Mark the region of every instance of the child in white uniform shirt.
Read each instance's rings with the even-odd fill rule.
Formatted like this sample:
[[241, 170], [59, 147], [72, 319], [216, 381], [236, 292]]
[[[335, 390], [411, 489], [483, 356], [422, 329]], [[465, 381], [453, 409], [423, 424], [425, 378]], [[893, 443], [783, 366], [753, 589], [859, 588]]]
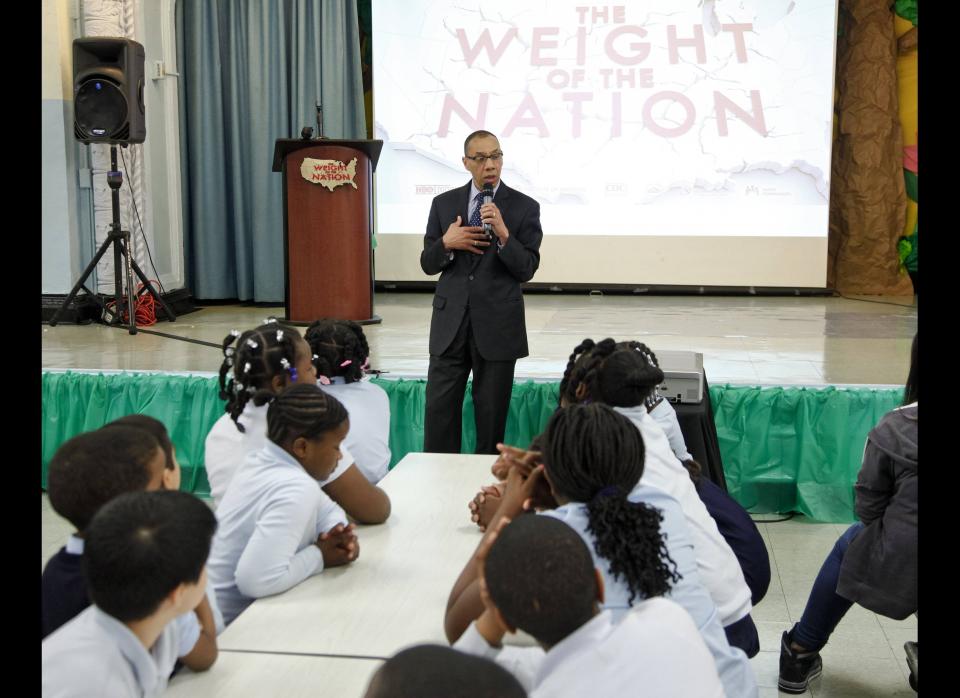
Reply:
[[42, 695], [46, 698], [93, 696], [100, 698], [150, 698], [162, 694], [177, 657], [178, 642], [175, 618], [195, 608], [204, 597], [206, 585], [206, 562], [216, 524], [215, 517], [205, 503], [186, 493], [164, 491], [127, 493], [113, 500], [99, 511], [88, 528], [84, 556], [84, 571], [93, 605], [42, 641]]
[[[164, 425], [152, 417], [137, 414], [120, 418], [97, 430], [78, 435], [61, 445], [50, 462], [48, 472], [48, 492], [52, 508], [77, 527], [65, 546], [49, 561], [42, 574], [41, 589], [42, 637], [47, 636], [91, 605], [86, 582], [81, 570], [85, 545], [85, 531], [96, 513], [102, 506], [121, 494], [139, 491], [178, 490], [180, 483], [180, 469]], [[208, 594], [195, 609], [177, 618], [180, 660], [193, 671], [202, 671], [210, 667], [217, 658], [216, 636], [224, 627], [212, 588], [208, 588]]]
[[[718, 529], [737, 557], [746, 582], [751, 592], [751, 602], [754, 607], [764, 598], [770, 583], [771, 575], [769, 555], [758, 528], [748, 513], [727, 491], [702, 474], [702, 466], [695, 461], [687, 449], [676, 411], [670, 402], [660, 396], [656, 386], [652, 386], [652, 391], [643, 402], [649, 415], [665, 433], [674, 454], [687, 471], [698, 495], [716, 524]], [[731, 643], [741, 647], [752, 657], [760, 650], [755, 626], [745, 620], [734, 627], [728, 625], [726, 629]], [[616, 347], [631, 349], [642, 353], [645, 358], [659, 368], [656, 356], [651, 349], [640, 341], [619, 342]], [[636, 407], [618, 410], [629, 417]], [[738, 634], [742, 637], [730, 637]]]
[[596, 401], [608, 405], [631, 420], [642, 435], [645, 449], [645, 466], [641, 484], [653, 486], [668, 493], [680, 503], [694, 539], [699, 574], [717, 606], [729, 641], [752, 657], [759, 652], [758, 632], [750, 615], [752, 594], [739, 560], [698, 493], [688, 471], [676, 456], [664, 431], [649, 413], [645, 401], [665, 378], [651, 353], [640, 343], [616, 343], [610, 337], [595, 344], [588, 338], [573, 351], [577, 359], [571, 358], [561, 384], [561, 401], [571, 403]]
[[[757, 631], [749, 614], [752, 608], [751, 593], [738, 560], [697, 493], [687, 471], [674, 454], [663, 431], [647, 412], [643, 399], [664, 379], [662, 371], [644, 358], [643, 354], [627, 347], [619, 348], [613, 339], [606, 339], [598, 344], [587, 338], [571, 354], [560, 388], [561, 407], [577, 403], [600, 402], [613, 406], [631, 420], [642, 435], [644, 446], [644, 470], [639, 485], [649, 485], [667, 493], [679, 501], [693, 539], [699, 576], [717, 606], [723, 626], [734, 628], [727, 636], [752, 657], [759, 649]], [[485, 488], [471, 504], [474, 520], [481, 519], [480, 507], [486, 503], [486, 515], [503, 492], [501, 488]]]
[[360, 553], [357, 539], [342, 509], [317, 486], [317, 481], [327, 479], [340, 458], [339, 447], [350, 425], [344, 406], [312, 384], [292, 385], [277, 395], [265, 390], [254, 394], [255, 404], [269, 403], [267, 416], [269, 441], [261, 450], [251, 453], [231, 481], [216, 513], [220, 526], [211, 551], [210, 574], [227, 625], [256, 598], [281, 593], [329, 567], [350, 563]]
[[[603, 608], [611, 611], [612, 623], [617, 623], [642, 601], [661, 594], [680, 605], [691, 617], [714, 660], [718, 674], [727, 694], [741, 698], [757, 695], [756, 681], [745, 653], [727, 642], [716, 606], [700, 580], [692, 537], [683, 512], [674, 497], [654, 487], [641, 484], [645, 465], [644, 441], [632, 422], [603, 404], [572, 405], [555, 413], [541, 437], [543, 464], [534, 467], [510, 466], [505, 491], [491, 526], [503, 517], [514, 518], [532, 508], [542, 508], [544, 516], [555, 517], [574, 529], [587, 544], [597, 568], [601, 569], [605, 591]], [[448, 639], [454, 640], [483, 609], [475, 570], [468, 565], [451, 592], [445, 623]], [[671, 579], [670, 589], [665, 589], [661, 578]], [[670, 569], [660, 573], [653, 561]], [[664, 551], [657, 561], [651, 551]]]
[[389, 446], [390, 424], [390, 408], [388, 395], [381, 387], [363, 379], [369, 358], [369, 347], [360, 325], [352, 320], [320, 319], [311, 324], [304, 335], [313, 352], [319, 387], [342, 402], [350, 415], [351, 427], [344, 444], [353, 456], [357, 467], [372, 483], [376, 483], [387, 474], [391, 456]]
[[[694, 696], [722, 698], [725, 694], [711, 656], [689, 614], [673, 601], [657, 596], [638, 603], [618, 622], [610, 610], [600, 611], [604, 598], [603, 574], [595, 567], [589, 550], [577, 532], [559, 520], [543, 516], [523, 516], [489, 534], [477, 554], [478, 574], [484, 581], [484, 612], [453, 647], [493, 659], [513, 673], [533, 697], [625, 696], [641, 693], [665, 698]], [[672, 582], [669, 558], [662, 544], [658, 547], [646, 547], [639, 551], [649, 572], [646, 583], [668, 590]], [[504, 633], [524, 630], [536, 639], [541, 647], [502, 647]]]
[[[215, 506], [219, 507], [230, 481], [248, 454], [262, 448], [267, 442], [266, 404], [253, 404], [250, 397], [260, 389], [276, 393], [290, 385], [301, 384], [316, 385], [317, 377], [310, 348], [295, 328], [281, 326], [274, 321], [242, 334], [234, 330], [223, 341], [224, 360], [220, 370], [220, 397], [227, 401], [226, 412], [214, 425], [206, 438], [204, 462]], [[390, 500], [384, 491], [370, 483], [354, 463], [354, 458], [347, 448], [341, 448], [343, 456], [336, 469], [320, 484], [326, 494], [341, 506], [356, 521], [367, 524], [383, 523], [390, 514]]]

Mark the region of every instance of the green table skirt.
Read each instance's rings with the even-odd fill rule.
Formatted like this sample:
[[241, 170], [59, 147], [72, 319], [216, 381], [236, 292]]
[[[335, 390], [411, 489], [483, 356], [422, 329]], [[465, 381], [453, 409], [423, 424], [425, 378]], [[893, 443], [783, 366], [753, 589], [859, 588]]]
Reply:
[[[752, 512], [763, 513], [796, 511], [818, 520], [841, 523], [853, 521], [853, 490], [867, 433], [882, 415], [899, 404], [902, 389], [813, 389], [798, 387], [757, 387], [722, 385], [709, 388], [728, 488], [732, 496]], [[93, 429], [129, 413], [145, 413], [167, 425], [183, 470], [182, 489], [205, 497], [210, 493], [203, 465], [204, 437], [224, 411], [224, 402], [218, 398], [217, 378], [175, 374], [46, 372], [42, 374], [42, 487], [46, 486], [47, 464], [61, 443], [79, 433]], [[422, 450], [425, 380], [372, 380], [386, 391], [390, 399], [392, 467], [409, 452]], [[544, 428], [557, 403], [559, 384], [528, 381], [514, 384], [504, 441], [524, 447]], [[472, 452], [476, 443], [469, 383], [463, 413], [464, 452]]]

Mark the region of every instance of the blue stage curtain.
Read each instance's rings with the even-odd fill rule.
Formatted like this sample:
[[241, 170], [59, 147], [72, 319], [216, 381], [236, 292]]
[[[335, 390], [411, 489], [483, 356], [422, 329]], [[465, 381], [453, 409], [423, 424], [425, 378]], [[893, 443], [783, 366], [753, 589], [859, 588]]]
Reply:
[[180, 127], [183, 170], [184, 236], [187, 284], [196, 298], [234, 298], [264, 302], [284, 301], [283, 210], [281, 174], [272, 172], [273, 151], [276, 138], [299, 138], [302, 126], [316, 126], [316, 99], [322, 97], [324, 134], [332, 138], [365, 138], [365, 127], [357, 11], [354, 0], [246, 0], [237, 3], [220, 0], [195, 0], [177, 3], [177, 42], [180, 79]]

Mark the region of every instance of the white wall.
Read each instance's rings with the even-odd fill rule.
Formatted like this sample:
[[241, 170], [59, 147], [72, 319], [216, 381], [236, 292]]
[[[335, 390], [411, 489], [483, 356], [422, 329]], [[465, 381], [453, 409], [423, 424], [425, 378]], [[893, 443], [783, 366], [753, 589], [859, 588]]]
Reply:
[[[118, 166], [126, 172], [120, 194], [121, 227], [131, 232], [134, 257], [148, 278], [159, 278], [167, 290], [184, 287], [184, 276], [177, 83], [175, 77], [150, 78], [155, 61], [164, 61], [168, 71], [175, 71], [174, 0], [43, 0], [43, 208], [42, 213], [43, 293], [67, 293], [107, 234], [112, 217], [111, 193], [105, 178], [110, 165], [109, 146], [100, 144], [89, 146], [77, 143], [73, 136], [73, 91], [72, 40], [82, 36], [128, 36], [144, 45], [146, 56], [145, 104], [147, 133], [146, 143], [119, 149]], [[109, 252], [98, 267], [96, 279], [98, 291], [113, 293], [113, 257]], [[93, 187], [93, 221], [87, 222], [87, 190], [80, 189], [81, 182]], [[141, 222], [158, 273], [149, 262], [140, 228]], [[95, 228], [95, 241], [90, 238], [89, 228]], [[83, 170], [89, 160], [90, 174]]]
[[42, 239], [42, 294], [68, 293], [84, 265], [79, 237], [77, 191], [76, 148], [73, 136], [72, 44], [75, 31], [75, 3], [71, 0], [42, 0], [42, 110], [41, 115], [42, 185], [41, 235]]

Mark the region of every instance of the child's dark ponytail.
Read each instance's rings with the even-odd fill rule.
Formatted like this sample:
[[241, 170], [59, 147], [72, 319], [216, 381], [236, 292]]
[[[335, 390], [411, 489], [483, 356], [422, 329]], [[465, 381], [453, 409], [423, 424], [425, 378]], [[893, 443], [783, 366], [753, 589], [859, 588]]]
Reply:
[[589, 518], [588, 531], [594, 535], [596, 554], [607, 561], [615, 578], [624, 580], [630, 591], [630, 604], [637, 596], [648, 598], [666, 593], [679, 578], [674, 561], [670, 558], [660, 531], [661, 514], [654, 508], [642, 503], [632, 503], [626, 498], [643, 476], [644, 446], [639, 432], [631, 421], [602, 404], [571, 405], [554, 414], [545, 430], [543, 456], [547, 474], [556, 494], [572, 501], [586, 504]]
[[353, 321], [324, 318], [313, 322], [305, 333], [305, 339], [310, 345], [319, 379], [323, 384], [324, 378], [343, 377], [346, 383], [352, 383], [361, 380], [365, 374], [369, 352], [368, 343], [360, 325]]
[[632, 604], [635, 597], [649, 598], [666, 594], [679, 576], [660, 533], [661, 513], [647, 504], [628, 502], [627, 493], [618, 487], [601, 489], [587, 505], [589, 519], [588, 531], [595, 536], [595, 549], [598, 556], [608, 561], [614, 577], [624, 579], [630, 590], [628, 603]]
[[597, 343], [588, 338], [576, 347], [570, 357], [560, 387], [560, 395], [566, 398], [568, 404], [578, 402], [577, 392], [582, 384], [591, 398], [596, 399], [598, 371], [607, 357], [616, 350], [616, 341], [611, 338], [606, 338]]
[[664, 379], [664, 373], [657, 366], [651, 353], [638, 348], [618, 348], [609, 355], [597, 369], [597, 377], [593, 384], [595, 391], [589, 393], [606, 404], [617, 407], [631, 407], [643, 404], [657, 389]]
[[[250, 398], [259, 391], [271, 391], [272, 377], [283, 374], [290, 380], [295, 380], [296, 340], [301, 335], [295, 328], [281, 326], [274, 320], [242, 334], [235, 329], [223, 339], [222, 348], [224, 356], [219, 373], [220, 398], [227, 401], [226, 410], [241, 432], [246, 431], [238, 420]], [[262, 406], [265, 402], [255, 403]]]

